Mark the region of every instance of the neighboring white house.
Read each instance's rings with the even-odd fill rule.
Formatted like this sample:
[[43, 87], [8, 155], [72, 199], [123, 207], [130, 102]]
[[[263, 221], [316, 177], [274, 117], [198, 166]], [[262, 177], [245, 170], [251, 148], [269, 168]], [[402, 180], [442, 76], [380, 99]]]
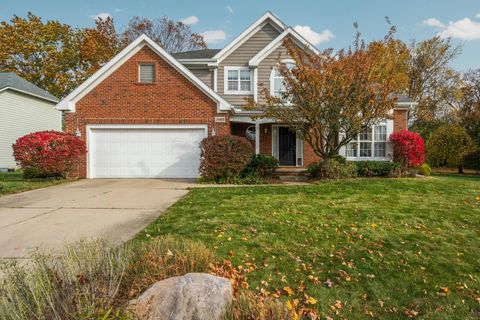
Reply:
[[0, 169], [10, 168], [14, 168], [16, 165], [13, 155], [12, 144], [20, 137], [33, 132], [48, 130], [62, 130], [62, 117], [61, 112], [55, 109], [55, 105], [60, 101], [55, 97], [47, 92], [13, 73], [0, 73]]

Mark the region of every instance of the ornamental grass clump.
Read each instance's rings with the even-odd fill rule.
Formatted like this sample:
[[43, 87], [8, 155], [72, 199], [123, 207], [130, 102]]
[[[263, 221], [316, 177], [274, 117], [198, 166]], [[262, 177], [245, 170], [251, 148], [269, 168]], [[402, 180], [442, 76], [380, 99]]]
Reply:
[[0, 320], [63, 320], [94, 319], [117, 320], [133, 319], [129, 313], [127, 306], [129, 300], [136, 297], [156, 282], [170, 277], [183, 275], [192, 272], [208, 272], [214, 260], [213, 255], [204, 245], [194, 241], [183, 239], [176, 239], [170, 236], [162, 236], [146, 242], [116, 246], [104, 240], [82, 241], [66, 246], [64, 252], [57, 256], [47, 254], [35, 253], [27, 264], [16, 261], [6, 261], [1, 264], [0, 272], [4, 275], [0, 282]]

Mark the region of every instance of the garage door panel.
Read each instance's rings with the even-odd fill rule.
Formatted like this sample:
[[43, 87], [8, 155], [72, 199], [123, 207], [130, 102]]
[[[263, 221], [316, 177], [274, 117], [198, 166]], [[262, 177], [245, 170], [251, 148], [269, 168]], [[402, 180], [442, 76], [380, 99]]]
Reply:
[[94, 178], [193, 178], [198, 176], [198, 171], [200, 155], [199, 143], [205, 137], [205, 128], [177, 128], [169, 129], [161, 128], [141, 129], [103, 128], [101, 129], [92, 129], [90, 136], [91, 140], [89, 144], [91, 153], [90, 176]]

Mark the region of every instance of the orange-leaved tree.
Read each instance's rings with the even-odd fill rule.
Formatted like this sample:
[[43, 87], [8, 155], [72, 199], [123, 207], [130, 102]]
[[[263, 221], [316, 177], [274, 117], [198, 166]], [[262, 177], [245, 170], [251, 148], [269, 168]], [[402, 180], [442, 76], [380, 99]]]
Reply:
[[358, 31], [353, 45], [348, 49], [335, 52], [331, 49], [324, 50], [319, 54], [307, 47], [302, 47], [287, 39], [284, 44], [290, 57], [296, 62], [294, 68], [279, 61], [277, 66], [279, 74], [283, 77], [285, 89], [280, 96], [272, 96], [267, 87], [262, 94], [264, 102], [259, 103], [249, 100], [248, 107], [259, 109], [263, 112], [260, 117], [273, 119], [288, 126], [309, 144], [317, 155], [326, 161], [338, 153], [340, 148], [352, 140], [361, 131], [388, 117], [396, 102], [395, 92], [405, 87], [406, 79], [405, 73], [408, 51], [404, 43], [392, 38], [396, 28], [392, 27], [384, 39], [371, 42], [367, 44], [361, 40]]
[[66, 95], [85, 80], [107, 62], [125, 45], [116, 33], [114, 23], [110, 17], [104, 20], [96, 19], [94, 28], [75, 28], [55, 20], [44, 21], [39, 17], [29, 12], [25, 18], [15, 16], [9, 21], [0, 21], [0, 72], [14, 72], [20, 76], [60, 98]]

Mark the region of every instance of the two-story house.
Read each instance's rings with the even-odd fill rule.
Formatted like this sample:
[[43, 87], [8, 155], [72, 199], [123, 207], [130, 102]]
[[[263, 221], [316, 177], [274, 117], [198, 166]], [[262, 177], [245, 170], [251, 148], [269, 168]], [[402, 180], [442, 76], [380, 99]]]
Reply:
[[[142, 36], [128, 46], [95, 74], [58, 104], [57, 108], [64, 111], [66, 130], [87, 140], [88, 154], [78, 174], [90, 178], [125, 178], [148, 177], [188, 178], [197, 177], [200, 158], [198, 143], [208, 135], [233, 134], [251, 139], [257, 153], [268, 154], [278, 158], [281, 166], [303, 168], [318, 158], [306, 144], [284, 125], [268, 119], [252, 120], [255, 111], [244, 110], [245, 98], [252, 98], [262, 103], [262, 88], [267, 88], [272, 95], [280, 95], [284, 88], [282, 79], [276, 68], [279, 62], [294, 64], [283, 45], [284, 40], [288, 38], [303, 48], [317, 52], [316, 48], [293, 29], [282, 22], [274, 14], [267, 12], [250, 26], [223, 49], [210, 49], [179, 53], [171, 55], [146, 36]], [[407, 113], [413, 102], [402, 96], [393, 112], [392, 120], [386, 120], [360, 134], [357, 140], [349, 144], [341, 153], [349, 159], [386, 159], [388, 155], [388, 137], [391, 132], [407, 128]]]

